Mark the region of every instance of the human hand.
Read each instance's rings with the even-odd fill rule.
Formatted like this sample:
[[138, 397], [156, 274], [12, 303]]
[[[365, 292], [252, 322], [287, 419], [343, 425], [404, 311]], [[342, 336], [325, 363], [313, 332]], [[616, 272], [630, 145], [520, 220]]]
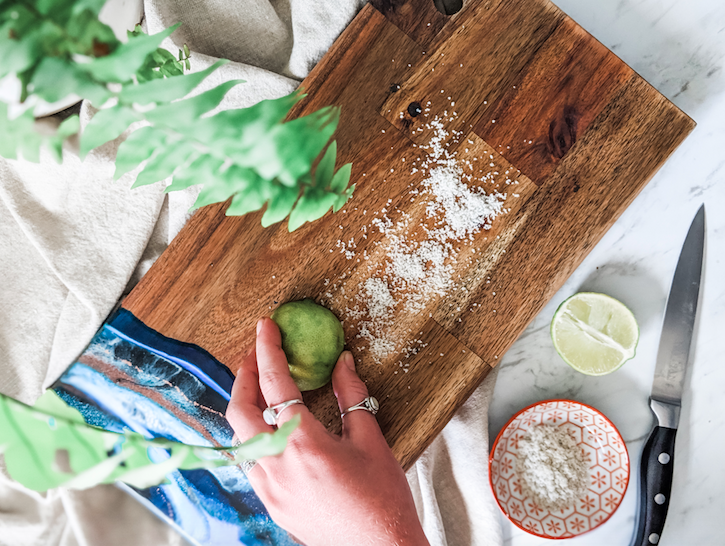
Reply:
[[[424, 546], [429, 545], [418, 519], [413, 500], [405, 475], [386, 442], [374, 416], [367, 411], [354, 411], [344, 416], [342, 436], [331, 434], [303, 404], [295, 404], [284, 410], [277, 419], [279, 426], [298, 414], [302, 421], [289, 437], [287, 447], [281, 455], [263, 458], [247, 473], [250, 482], [275, 522], [308, 546]], [[273, 427], [265, 423], [262, 413], [266, 407], [303, 397], [290, 375], [278, 328], [271, 319], [265, 318], [258, 321], [256, 348], [246, 357], [238, 371], [226, 416], [240, 441], [244, 441], [259, 433], [273, 431]], [[343, 351], [332, 374], [332, 384], [341, 412], [368, 397], [367, 388], [357, 375], [351, 352]]]

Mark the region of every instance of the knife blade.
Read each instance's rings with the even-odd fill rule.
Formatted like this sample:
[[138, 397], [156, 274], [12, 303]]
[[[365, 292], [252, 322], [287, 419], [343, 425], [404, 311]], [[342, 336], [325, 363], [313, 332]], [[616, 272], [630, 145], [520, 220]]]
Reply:
[[641, 459], [639, 499], [639, 510], [632, 546], [648, 546], [658, 543], [662, 534], [669, 505], [673, 476], [675, 438], [679, 422], [682, 395], [697, 311], [703, 263], [705, 234], [705, 210], [703, 204], [698, 211], [689, 229], [679, 257], [667, 302], [657, 358], [650, 402], [657, 423], [644, 446]]

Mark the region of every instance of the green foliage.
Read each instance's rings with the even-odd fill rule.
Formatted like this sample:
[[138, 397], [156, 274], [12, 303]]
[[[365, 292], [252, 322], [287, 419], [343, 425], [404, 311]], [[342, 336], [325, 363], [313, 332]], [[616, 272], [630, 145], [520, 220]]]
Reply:
[[[131, 86], [125, 86], [119, 94], [119, 99], [122, 104], [129, 105], [137, 104], [142, 106], [167, 103], [180, 99], [187, 95], [209, 75], [219, 67], [228, 62], [224, 60], [220, 60], [205, 70], [194, 73], [166, 79], [155, 79]], [[164, 74], [160, 71], [153, 74]], [[169, 76], [177, 74], [169, 74]]]
[[[94, 80], [109, 83], [124, 83], [132, 81], [133, 77], [144, 65], [148, 56], [158, 54], [157, 50], [163, 39], [170, 36], [179, 25], [179, 23], [155, 35], [135, 34], [130, 34], [128, 42], [120, 45], [111, 53], [105, 56], [94, 59], [90, 62], [77, 65], [81, 70], [89, 74]], [[168, 59], [162, 59], [162, 66]]]
[[297, 205], [290, 215], [289, 224], [290, 231], [296, 229], [306, 221], [313, 220], [322, 217], [331, 207], [336, 213], [351, 196], [354, 189], [354, 184], [347, 189], [351, 172], [351, 164], [346, 164], [335, 173], [334, 169], [336, 150], [336, 142], [333, 141], [320, 161], [317, 167], [313, 183], [305, 189]]
[[[183, 50], [181, 48], [178, 53], [178, 60], [167, 50], [159, 48], [150, 54], [136, 72], [136, 79], [140, 82], [144, 82], [156, 79], [162, 79], [183, 74], [185, 69], [190, 71], [190, 52], [188, 47], [184, 43]], [[139, 24], [134, 31], [128, 33], [129, 38], [145, 36]]]
[[108, 88], [108, 83], [130, 83], [183, 74], [183, 67], [188, 64], [188, 49], [179, 52], [179, 60], [166, 50], [159, 48], [160, 42], [177, 28], [178, 24], [152, 36], [145, 35], [139, 28], [130, 33], [127, 43], [118, 42], [111, 28], [98, 20], [98, 13], [105, 2], [93, 0], [6, 0], [0, 3], [0, 55], [5, 60], [0, 67], [0, 79], [9, 74], [17, 74], [23, 86], [21, 100], [25, 100], [31, 93], [51, 103], [73, 94], [90, 101], [98, 108], [113, 95]]
[[40, 157], [40, 150], [42, 146], [47, 146], [57, 161], [61, 162], [62, 154], [62, 146], [65, 139], [77, 133], [80, 125], [78, 116], [72, 116], [66, 119], [59, 127], [55, 135], [44, 135], [36, 130], [34, 117], [30, 111], [25, 112], [11, 122], [8, 117], [8, 109], [6, 104], [0, 102], [0, 156], [12, 159], [16, 159], [19, 151], [26, 160], [38, 162]]
[[[228, 81], [196, 95], [193, 91], [226, 60], [194, 74], [184, 74], [190, 67], [190, 51], [185, 45], [178, 53], [178, 58], [158, 45], [179, 26], [175, 26], [155, 35], [145, 35], [138, 26], [122, 44], [97, 17], [103, 2], [99, 0], [0, 0], [0, 54], [9, 61], [0, 68], [0, 77], [13, 73], [20, 79], [24, 98], [31, 95], [52, 103], [73, 94], [87, 100], [100, 109], [79, 138], [81, 159], [98, 146], [120, 137], [134, 123], [141, 125], [118, 147], [115, 178], [138, 169], [134, 188], [172, 178], [167, 191], [181, 190], [196, 184], [203, 185], [195, 207], [232, 199], [225, 213], [236, 216], [267, 207], [261, 222], [265, 227], [289, 217], [290, 231], [325, 214], [331, 207], [336, 211], [350, 198], [354, 187], [348, 188], [351, 169], [349, 164], [335, 171], [337, 146], [330, 141], [339, 121], [339, 109], [329, 107], [286, 122], [290, 109], [304, 97], [300, 93], [258, 103], [250, 108], [215, 111], [229, 91], [242, 80]], [[0, 128], [8, 130], [0, 138], [0, 155], [14, 159], [20, 153], [26, 159], [38, 162], [40, 146], [47, 145], [60, 159], [63, 139], [75, 134], [68, 131], [78, 123], [69, 121], [52, 138], [36, 135], [29, 112], [9, 121], [6, 108], [0, 111]], [[311, 168], [326, 149], [314, 174]]]
[[83, 489], [102, 483], [121, 481], [139, 488], [145, 488], [163, 483], [167, 474], [176, 469], [213, 468], [240, 464], [244, 460], [277, 455], [284, 450], [289, 436], [299, 423], [299, 417], [290, 420], [273, 433], [260, 434], [237, 447], [212, 448], [188, 445], [161, 439], [148, 440], [133, 431], [119, 434], [87, 425], [79, 413], [65, 404], [52, 390], [48, 390], [32, 408], [0, 394], [0, 449], [11, 477], [30, 489], [42, 491], [61, 486], [69, 488]]

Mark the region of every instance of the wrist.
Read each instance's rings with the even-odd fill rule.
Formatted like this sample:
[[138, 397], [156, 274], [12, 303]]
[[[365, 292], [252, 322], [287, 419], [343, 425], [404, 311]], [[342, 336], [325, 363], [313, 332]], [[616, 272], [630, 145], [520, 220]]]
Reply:
[[[417, 518], [413, 524], [406, 526], [400, 526], [394, 529], [389, 535], [384, 543], [385, 546], [430, 546], [428, 541]], [[380, 546], [384, 546], [382, 542]]]
[[422, 531], [414, 536], [407, 535], [407, 536], [403, 538], [392, 543], [395, 546], [430, 546], [429, 542]]

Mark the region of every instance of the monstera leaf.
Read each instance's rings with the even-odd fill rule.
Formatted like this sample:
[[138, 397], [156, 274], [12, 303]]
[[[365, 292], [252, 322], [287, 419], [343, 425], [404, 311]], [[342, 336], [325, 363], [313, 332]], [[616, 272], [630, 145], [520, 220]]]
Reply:
[[285, 448], [288, 437], [300, 421], [298, 417], [290, 420], [273, 433], [263, 433], [238, 446], [218, 448], [193, 446], [162, 439], [149, 440], [131, 431], [121, 434], [86, 425], [80, 413], [65, 404], [52, 390], [48, 390], [32, 408], [0, 394], [0, 449], [11, 477], [30, 489], [42, 491], [61, 486], [69, 488], [84, 489], [98, 484], [122, 481], [138, 488], [145, 488], [163, 483], [168, 473], [177, 469], [194, 469], [236, 465], [245, 460], [280, 454]]

